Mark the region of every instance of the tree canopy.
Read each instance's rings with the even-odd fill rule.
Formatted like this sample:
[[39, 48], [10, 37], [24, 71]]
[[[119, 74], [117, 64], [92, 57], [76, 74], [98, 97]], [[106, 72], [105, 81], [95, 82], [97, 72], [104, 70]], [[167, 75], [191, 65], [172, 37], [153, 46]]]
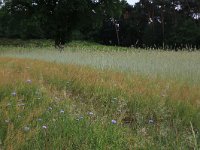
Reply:
[[96, 41], [104, 44], [141, 47], [168, 48], [183, 48], [187, 47], [196, 48], [200, 48], [200, 1], [196, 0], [141, 0], [133, 6], [129, 5], [125, 0], [3, 0], [5, 1], [0, 0], [0, 37], [29, 39], [32, 38], [46, 38], [55, 39], [63, 44], [72, 39], [96, 40]]

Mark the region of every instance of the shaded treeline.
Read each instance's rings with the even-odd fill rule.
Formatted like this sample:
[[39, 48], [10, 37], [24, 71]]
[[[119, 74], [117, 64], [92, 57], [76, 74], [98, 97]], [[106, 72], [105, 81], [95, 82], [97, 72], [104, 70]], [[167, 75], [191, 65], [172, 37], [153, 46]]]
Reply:
[[0, 9], [0, 37], [30, 39], [36, 38], [45, 39], [55, 39], [55, 43], [63, 44], [68, 41], [75, 39], [93, 40], [104, 44], [111, 45], [160, 48], [200, 48], [200, 1], [196, 0], [140, 0], [134, 7], [129, 5], [125, 0], [119, 1], [121, 0], [3, 0]]

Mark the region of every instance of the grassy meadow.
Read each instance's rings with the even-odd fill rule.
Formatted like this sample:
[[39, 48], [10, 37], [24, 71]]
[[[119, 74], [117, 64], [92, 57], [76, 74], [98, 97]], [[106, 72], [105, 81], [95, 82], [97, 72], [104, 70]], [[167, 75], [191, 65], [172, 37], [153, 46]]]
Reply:
[[114, 149], [196, 149], [200, 149], [200, 52], [189, 52], [185, 51], [179, 52], [155, 50], [149, 51], [141, 49], [102, 46], [93, 43], [79, 42], [73, 42], [68, 44], [62, 53], [58, 52], [53, 46], [36, 44], [26, 46], [22, 45], [9, 45], [0, 46], [0, 149], [92, 149]]
[[[42, 45], [42, 47], [36, 45], [41, 45], [37, 43], [33, 45], [27, 43], [28, 47], [15, 46], [0, 46], [0, 56], [8, 57], [21, 58], [27, 58], [47, 61], [66, 64], [75, 64], [81, 66], [85, 66], [94, 67], [98, 69], [107, 69], [119, 72], [130, 73], [151, 77], [169, 79], [196, 84], [200, 83], [200, 52], [198, 51], [191, 52], [185, 51], [180, 52], [170, 51], [152, 50], [150, 51], [142, 49], [127, 48], [106, 46], [98, 45], [93, 43], [81, 42], [72, 42], [67, 45], [64, 52], [60, 53], [52, 46], [48, 47]], [[48, 43], [43, 45], [48, 45]]]

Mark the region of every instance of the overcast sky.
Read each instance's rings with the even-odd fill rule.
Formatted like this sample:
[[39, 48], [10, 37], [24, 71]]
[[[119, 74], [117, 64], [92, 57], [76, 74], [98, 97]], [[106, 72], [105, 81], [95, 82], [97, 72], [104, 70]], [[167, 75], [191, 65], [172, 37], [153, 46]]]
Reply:
[[129, 4], [133, 5], [140, 0], [127, 0], [127, 1]]

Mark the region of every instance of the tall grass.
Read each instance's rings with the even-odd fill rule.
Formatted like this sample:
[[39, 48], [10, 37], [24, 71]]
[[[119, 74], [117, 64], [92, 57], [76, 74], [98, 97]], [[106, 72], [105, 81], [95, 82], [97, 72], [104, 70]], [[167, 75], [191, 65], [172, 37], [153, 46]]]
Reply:
[[200, 143], [200, 57], [199, 52], [195, 52], [152, 51], [131, 48], [109, 47], [98, 45], [94, 43], [78, 42], [74, 42], [70, 43], [66, 46], [65, 51], [61, 53], [49, 45], [50, 41], [44, 45], [32, 40], [29, 44], [17, 45], [22, 42], [16, 41], [9, 46], [0, 46], [0, 149], [93, 149], [186, 149], [200, 149]]
[[78, 43], [74, 42], [67, 45], [64, 52], [60, 53], [52, 47], [45, 47], [41, 48], [33, 47], [28, 47], [24, 48], [20, 47], [0, 47], [0, 56], [14, 57], [21, 58], [26, 58], [42, 60], [67, 64], [75, 64], [79, 65], [90, 66], [102, 69], [108, 69], [116, 71], [137, 74], [150, 77], [162, 78], [167, 79], [178, 80], [184, 82], [188, 82], [194, 84], [200, 84], [200, 52], [190, 52], [182, 51], [184, 52], [164, 51], [155, 50], [153, 51], [148, 51], [140, 49], [128, 48], [107, 47], [90, 43]]
[[199, 132], [200, 128], [200, 111], [199, 104], [200, 92], [200, 87], [181, 83], [176, 81], [160, 80], [153, 78], [145, 78], [138, 75], [132, 75], [106, 70], [98, 70], [88, 67], [73, 65], [59, 64], [26, 59], [0, 58], [0, 127], [0, 148], [3, 149], [198, 149], [200, 146], [200, 137]]

